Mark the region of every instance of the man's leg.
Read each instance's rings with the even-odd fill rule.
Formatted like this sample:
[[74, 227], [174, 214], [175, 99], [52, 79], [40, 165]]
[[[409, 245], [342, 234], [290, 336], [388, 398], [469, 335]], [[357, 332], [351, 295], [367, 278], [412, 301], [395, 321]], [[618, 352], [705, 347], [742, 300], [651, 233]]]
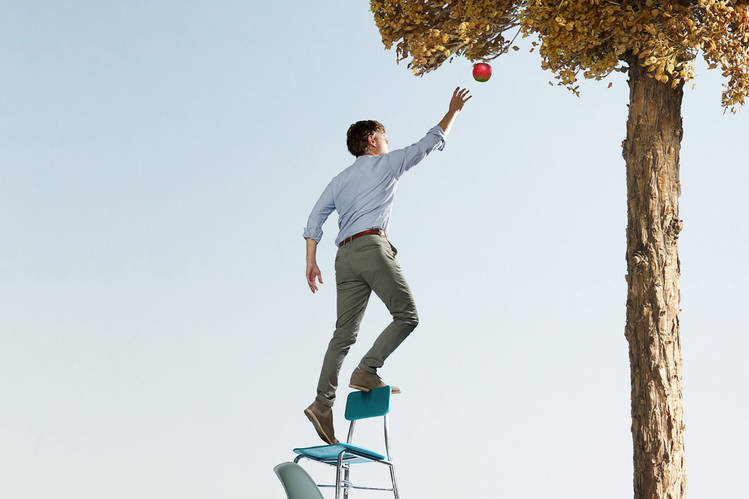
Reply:
[[345, 259], [347, 255], [343, 253], [336, 262], [337, 302], [337, 322], [333, 337], [329, 343], [324, 359], [317, 388], [317, 400], [327, 406], [332, 406], [335, 399], [335, 395], [338, 383], [338, 375], [344, 359], [350, 348], [354, 344], [371, 292], [371, 288], [367, 283], [360, 280], [349, 268]]
[[338, 382], [338, 375], [344, 358], [355, 341], [358, 330], [371, 293], [370, 287], [353, 273], [347, 262], [347, 252], [339, 250], [336, 260], [337, 308], [337, 316], [336, 328], [325, 355], [318, 384], [316, 399], [304, 412], [313, 425], [319, 436], [327, 443], [333, 444], [338, 442], [334, 434], [334, 429], [332, 409]]
[[387, 358], [415, 328], [418, 324], [418, 316], [412, 294], [399, 265], [395, 259], [396, 251], [385, 238], [378, 238], [381, 249], [370, 258], [362, 275], [368, 284], [386, 306], [393, 317], [393, 321], [383, 330], [359, 364], [359, 369], [374, 374]]

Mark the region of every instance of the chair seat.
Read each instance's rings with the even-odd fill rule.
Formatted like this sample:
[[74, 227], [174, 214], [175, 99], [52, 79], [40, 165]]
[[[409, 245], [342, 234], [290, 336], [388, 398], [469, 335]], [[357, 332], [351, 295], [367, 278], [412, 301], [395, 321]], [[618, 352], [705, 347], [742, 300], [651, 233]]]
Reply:
[[[377, 460], [386, 460], [385, 456], [373, 451], [347, 443], [339, 443], [331, 445], [326, 445], [303, 448], [294, 448], [294, 452], [319, 461], [323, 461], [332, 464], [336, 462], [340, 453], [345, 450], [352, 450], [369, 458]], [[355, 462], [365, 462], [369, 460], [358, 455], [346, 452], [343, 458], [344, 462], [350, 463]]]

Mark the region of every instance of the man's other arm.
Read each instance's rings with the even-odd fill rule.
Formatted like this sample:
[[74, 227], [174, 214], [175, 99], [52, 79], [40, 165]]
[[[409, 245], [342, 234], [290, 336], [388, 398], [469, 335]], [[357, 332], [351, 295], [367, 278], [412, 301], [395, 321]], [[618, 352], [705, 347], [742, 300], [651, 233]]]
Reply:
[[317, 279], [321, 285], [323, 282], [320, 270], [316, 262], [316, 251], [318, 242], [313, 239], [309, 238], [306, 241], [306, 277], [308, 285], [314, 294], [318, 289], [317, 285], [315, 281]]
[[320, 270], [316, 262], [316, 252], [317, 246], [323, 235], [322, 226], [330, 214], [335, 208], [333, 192], [332, 180], [323, 192], [309, 216], [304, 232], [303, 236], [306, 240], [306, 279], [311, 291], [314, 293], [318, 290], [315, 280], [317, 279], [321, 285], [323, 282]]

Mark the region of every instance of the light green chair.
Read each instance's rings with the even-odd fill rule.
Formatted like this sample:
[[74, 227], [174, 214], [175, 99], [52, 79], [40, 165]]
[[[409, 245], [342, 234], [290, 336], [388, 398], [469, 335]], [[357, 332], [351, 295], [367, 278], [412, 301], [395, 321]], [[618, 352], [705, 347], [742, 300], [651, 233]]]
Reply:
[[[298, 462], [302, 459], [307, 459], [323, 463], [336, 468], [336, 485], [318, 485], [318, 487], [335, 487], [335, 499], [340, 499], [343, 492], [343, 499], [349, 499], [349, 489], [375, 490], [392, 492], [395, 499], [399, 499], [394, 467], [390, 455], [388, 414], [390, 410], [391, 386], [385, 386], [368, 392], [354, 391], [348, 395], [344, 418], [350, 421], [347, 443], [300, 448], [295, 448], [294, 452], [298, 454], [294, 462]], [[384, 454], [352, 444], [354, 430], [356, 421], [376, 417], [384, 417]], [[377, 463], [385, 465], [390, 471], [392, 487], [388, 488], [367, 487], [355, 485], [350, 481], [351, 465], [357, 463]]]
[[300, 465], [290, 462], [285, 462], [274, 467], [274, 471], [283, 485], [287, 495], [288, 499], [324, 499], [317, 486], [310, 476]]

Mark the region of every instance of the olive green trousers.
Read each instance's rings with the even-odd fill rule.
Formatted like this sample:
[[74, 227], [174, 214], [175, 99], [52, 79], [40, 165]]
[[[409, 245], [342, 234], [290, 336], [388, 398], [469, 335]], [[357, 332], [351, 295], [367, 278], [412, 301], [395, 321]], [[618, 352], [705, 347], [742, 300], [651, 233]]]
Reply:
[[339, 373], [344, 359], [351, 346], [355, 343], [361, 322], [372, 291], [385, 304], [393, 318], [392, 322], [381, 332], [370, 349], [362, 359], [358, 367], [374, 374], [386, 359], [417, 326], [418, 317], [413, 297], [399, 265], [395, 258], [397, 251], [386, 238], [379, 235], [364, 235], [340, 247], [336, 256], [335, 264], [337, 295], [337, 318], [336, 327], [324, 358], [317, 389], [317, 400], [328, 406], [332, 406], [335, 399]]

